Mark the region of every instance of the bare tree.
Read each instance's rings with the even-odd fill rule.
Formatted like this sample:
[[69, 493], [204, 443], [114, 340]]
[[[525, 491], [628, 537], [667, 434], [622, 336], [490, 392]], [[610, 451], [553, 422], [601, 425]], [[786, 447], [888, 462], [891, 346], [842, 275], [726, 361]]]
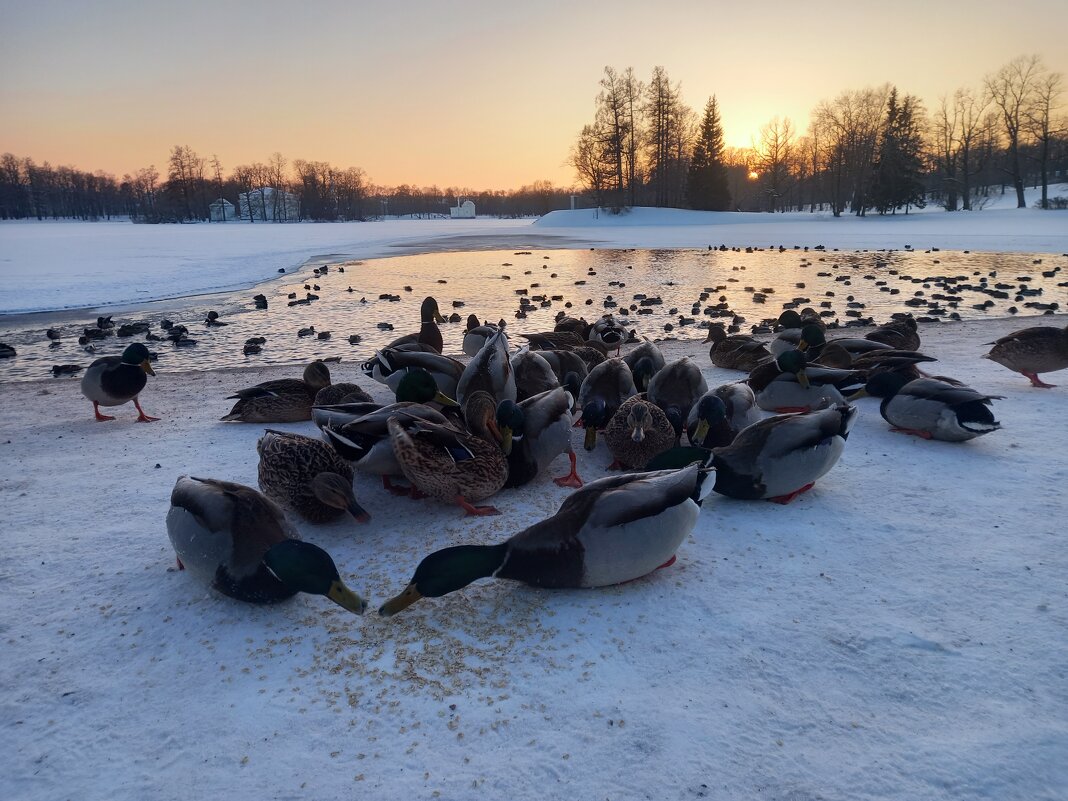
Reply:
[[1049, 209], [1048, 190], [1048, 175], [1051, 147], [1054, 141], [1068, 132], [1068, 120], [1055, 118], [1055, 113], [1059, 107], [1060, 96], [1063, 90], [1063, 73], [1046, 73], [1036, 81], [1033, 92], [1033, 100], [1025, 115], [1025, 122], [1028, 133], [1035, 145], [1037, 152], [1035, 158], [1039, 164], [1041, 187], [1041, 208]]
[[1036, 55], [1017, 57], [994, 73], [985, 77], [985, 87], [988, 98], [998, 110], [1007, 147], [1007, 166], [1003, 169], [1010, 177], [1016, 192], [1018, 208], [1026, 208], [1020, 148], [1028, 117], [1035, 102], [1035, 94], [1045, 70], [1040, 57]]
[[754, 146], [757, 156], [757, 164], [760, 174], [759, 178], [769, 212], [786, 209], [786, 197], [792, 182], [791, 166], [793, 158], [794, 134], [792, 124], [788, 118], [776, 117], [761, 129], [761, 139], [759, 144]]

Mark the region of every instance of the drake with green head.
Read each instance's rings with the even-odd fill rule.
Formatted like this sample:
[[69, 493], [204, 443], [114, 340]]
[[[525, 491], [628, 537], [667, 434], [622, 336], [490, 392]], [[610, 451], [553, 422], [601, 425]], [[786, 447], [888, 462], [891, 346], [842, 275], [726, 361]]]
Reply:
[[765, 410], [783, 412], [803, 412], [830, 404], [844, 402], [843, 392], [851, 392], [860, 387], [864, 380], [863, 372], [837, 369], [808, 364], [804, 353], [795, 349], [785, 351], [772, 361], [758, 366], [750, 374], [747, 383], [754, 392], [758, 406]]
[[572, 416], [570, 411], [573, 398], [562, 386], [529, 398], [517, 404], [507, 400], [501, 401], [496, 410], [496, 419], [502, 440], [502, 449], [508, 457], [509, 467], [506, 487], [517, 487], [529, 482], [540, 472], [546, 470], [551, 462], [559, 455], [567, 452], [572, 466], [568, 475], [552, 479], [558, 486], [581, 487], [583, 483], [576, 470], [576, 457], [571, 445]]
[[896, 432], [914, 435], [923, 438], [954, 442], [967, 441], [1001, 428], [989, 408], [992, 401], [1001, 397], [982, 394], [968, 386], [927, 377], [912, 379], [902, 373], [890, 371], [871, 376], [864, 387], [850, 396], [850, 400], [866, 396], [881, 398], [880, 413]]
[[151, 364], [152, 355], [143, 343], [134, 343], [125, 348], [121, 356], [102, 357], [93, 361], [83, 376], [81, 383], [81, 393], [93, 403], [95, 419], [100, 422], [114, 420], [113, 416], [101, 415], [99, 406], [120, 406], [132, 400], [138, 412], [137, 422], [152, 422], [160, 419], [146, 415], [139, 403], [139, 394], [147, 384], [147, 376], [155, 374]]
[[580, 410], [579, 424], [585, 429], [584, 447], [589, 452], [596, 447], [597, 431], [606, 427], [624, 401], [638, 393], [630, 369], [621, 358], [608, 359], [592, 368], [583, 381], [578, 395], [578, 406]]
[[683, 469], [624, 474], [593, 481], [568, 496], [554, 516], [533, 525], [500, 544], [486, 546], [470, 545], [447, 548], [430, 554], [420, 563], [406, 589], [379, 608], [380, 615], [392, 616], [424, 597], [437, 598], [460, 589], [481, 578], [509, 579], [544, 588], [592, 588], [628, 582], [674, 563], [676, 550], [696, 526], [702, 500], [707, 496], [711, 482], [698, 462]]
[[668, 364], [655, 374], [649, 384], [648, 399], [663, 411], [670, 423], [676, 437], [680, 437], [686, 420], [692, 407], [701, 396], [708, 391], [707, 383], [699, 367], [686, 356]]
[[648, 392], [650, 382], [657, 373], [665, 367], [666, 361], [661, 349], [650, 341], [646, 340], [630, 351], [623, 359], [631, 370], [635, 385], [639, 392]]
[[241, 601], [265, 604], [279, 602], [300, 592], [325, 596], [347, 610], [359, 615], [365, 611], [366, 602], [345, 586], [331, 557], [317, 546], [302, 541], [277, 505], [250, 487], [226, 481], [180, 476], [175, 485], [166, 522], [169, 537], [178, 559], [179, 569], [185, 569], [223, 594]]
[[707, 448], [723, 447], [730, 444], [741, 430], [758, 421], [761, 417], [753, 391], [745, 383], [729, 383], [721, 386], [704, 394], [692, 408], [687, 419], [687, 434], [692, 445]]

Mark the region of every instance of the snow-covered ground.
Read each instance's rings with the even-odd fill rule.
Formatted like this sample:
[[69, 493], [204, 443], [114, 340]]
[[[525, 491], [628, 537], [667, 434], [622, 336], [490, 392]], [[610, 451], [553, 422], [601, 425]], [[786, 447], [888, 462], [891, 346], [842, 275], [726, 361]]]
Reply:
[[[1006, 197], [999, 197], [983, 211], [953, 213], [931, 210], [905, 215], [833, 218], [830, 214], [719, 213], [640, 208], [619, 216], [591, 210], [554, 212], [538, 220], [415, 220], [330, 224], [261, 224], [135, 225], [128, 223], [0, 223], [0, 313], [9, 313], [128, 304], [206, 292], [239, 289], [276, 277], [280, 267], [289, 272], [317, 257], [335, 261], [422, 252], [521, 247], [617, 247], [676, 248], [726, 244], [732, 246], [825, 245], [829, 248], [930, 248], [1061, 254], [1068, 251], [1068, 212], [1012, 209]], [[1066, 184], [1051, 188], [1051, 195], [1068, 194]]]
[[[1032, 390], [1024, 379], [978, 356], [1018, 320], [921, 327], [925, 351], [939, 358], [936, 369], [1003, 398], [993, 406], [1005, 429], [960, 446], [891, 434], [872, 401], [865, 401], [841, 462], [806, 495], [787, 506], [710, 497], [675, 566], [628, 585], [599, 590], [551, 592], [486, 580], [441, 600], [424, 601], [391, 620], [351, 616], [323, 599], [304, 596], [271, 609], [238, 604], [176, 572], [164, 525], [170, 489], [180, 473], [255, 483], [257, 426], [216, 423], [237, 387], [297, 372], [292, 368], [157, 375], [141, 398], [160, 423], [139, 426], [129, 405], [114, 423], [96, 423], [74, 380], [0, 385], [0, 631], [0, 796], [11, 799], [327, 798], [834, 799], [1064, 799], [1068, 790], [1068, 557], [1064, 542], [1068, 390]], [[357, 478], [357, 495], [374, 518], [368, 525], [300, 526], [305, 536], [330, 550], [350, 585], [377, 604], [403, 587], [421, 556], [447, 544], [496, 541], [555, 511], [568, 492], [546, 481], [496, 497], [500, 518], [464, 519], [454, 507], [392, 498], [368, 477]], [[713, 385], [739, 376], [710, 366], [704, 346], [674, 342], [667, 354], [694, 356]], [[579, 456], [582, 476], [596, 478], [610, 459], [602, 448]], [[335, 381], [356, 379], [355, 364], [333, 367]], [[311, 423], [282, 427], [311, 433]]]

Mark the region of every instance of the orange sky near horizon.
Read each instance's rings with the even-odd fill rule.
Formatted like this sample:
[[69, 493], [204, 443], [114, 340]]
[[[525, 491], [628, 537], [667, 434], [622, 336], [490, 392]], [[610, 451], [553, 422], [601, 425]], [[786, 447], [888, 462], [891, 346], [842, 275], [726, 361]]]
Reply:
[[653, 5], [620, 0], [607, 9], [548, 0], [525, 7], [475, 0], [388, 7], [335, 0], [297, 5], [270, 0], [224, 4], [199, 0], [166, 6], [130, 0], [100, 0], [91, 4], [0, 0], [0, 121], [0, 152], [121, 175], [152, 163], [164, 173], [171, 145], [187, 144], [205, 158], [217, 153], [227, 173], [237, 164], [268, 160], [272, 153], [363, 168], [374, 183], [485, 189], [514, 188], [543, 178], [565, 187], [574, 181], [566, 156], [581, 126], [591, 121], [602, 68], [632, 66], [643, 80], [660, 64], [681, 87], [684, 101], [699, 112], [710, 93], [718, 95], [728, 145], [746, 147], [773, 116], [789, 117], [802, 132], [814, 105], [843, 91], [890, 82], [932, 104], [961, 85], [980, 88], [983, 76], [1017, 55], [1038, 53], [1051, 70], [1067, 73], [1068, 3], [1033, 0], [936, 3], [903, 0], [891, 8], [817, 0], [802, 5], [775, 0], [724, 9], [706, 0], [677, 0]]

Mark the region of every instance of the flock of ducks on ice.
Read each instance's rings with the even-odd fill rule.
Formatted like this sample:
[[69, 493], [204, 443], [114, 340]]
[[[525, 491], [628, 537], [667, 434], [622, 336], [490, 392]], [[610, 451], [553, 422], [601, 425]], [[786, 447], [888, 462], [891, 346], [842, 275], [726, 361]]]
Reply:
[[[232, 598], [257, 603], [273, 603], [301, 592], [323, 595], [358, 615], [368, 604], [344, 584], [330, 555], [300, 538], [288, 513], [315, 525], [350, 515], [360, 522], [369, 518], [352, 491], [355, 472], [374, 474], [392, 492], [454, 503], [470, 515], [497, 514], [495, 507], [476, 505], [502, 490], [540, 479], [558, 456], [568, 455], [570, 472], [552, 480], [573, 490], [556, 514], [495, 545], [465, 545], [436, 551], [422, 560], [404, 591], [381, 606], [380, 615], [393, 615], [423, 597], [439, 597], [488, 576], [544, 587], [597, 587], [630, 581], [674, 562], [676, 549], [696, 525], [702, 500], [712, 491], [734, 498], [787, 503], [835, 467], [858, 411], [849, 401], [867, 395], [881, 399], [880, 414], [897, 432], [958, 443], [998, 430], [989, 396], [948, 377], [927, 375], [919, 367], [935, 360], [921, 352], [916, 322], [903, 313], [863, 337], [828, 338], [821, 316], [812, 309], [786, 309], [778, 319], [778, 335], [768, 343], [712, 325], [709, 336], [711, 364], [748, 373], [748, 378], [709, 390], [699, 366], [686, 357], [669, 363], [654, 342], [644, 341], [620, 355], [629, 333], [610, 313], [591, 323], [559, 313], [553, 331], [519, 335], [527, 344], [513, 352], [504, 327], [469, 318], [463, 344], [468, 363], [442, 355], [441, 314], [433, 297], [421, 304], [421, 329], [384, 347], [362, 366], [365, 375], [390, 387], [397, 402], [379, 405], [357, 384], [335, 384], [321, 360], [307, 365], [302, 378], [270, 381], [236, 392], [233, 410], [221, 420], [251, 423], [315, 421], [322, 438], [268, 429], [257, 444], [259, 490], [223, 480], [181, 476], [174, 487], [166, 525], [180, 565]], [[138, 343], [89, 365], [80, 385], [98, 420], [112, 420], [99, 409], [133, 402], [142, 422], [153, 421], [140, 406], [139, 395], [153, 373], [146, 345]], [[1037, 375], [1068, 368], [1068, 327], [1037, 326], [1023, 329], [993, 342], [987, 357], [1047, 388]], [[619, 474], [586, 483], [577, 475], [572, 427], [584, 428], [584, 447], [591, 452], [602, 438]]]

